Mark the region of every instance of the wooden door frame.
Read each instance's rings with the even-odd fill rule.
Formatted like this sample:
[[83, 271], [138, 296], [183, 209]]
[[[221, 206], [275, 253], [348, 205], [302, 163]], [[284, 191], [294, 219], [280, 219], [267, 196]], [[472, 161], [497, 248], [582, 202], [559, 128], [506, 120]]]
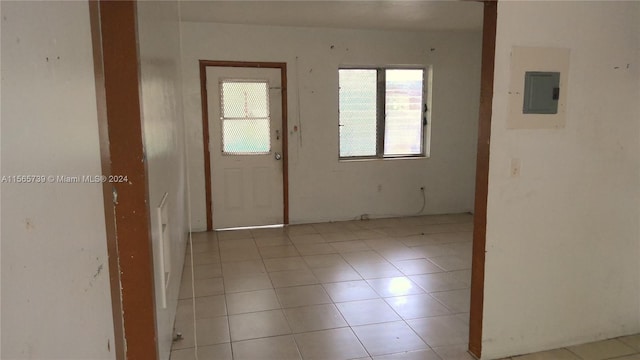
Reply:
[[141, 110], [136, 1], [100, 1], [89, 1], [89, 12], [93, 51], [98, 124], [102, 172], [103, 176], [126, 175], [129, 182], [121, 183], [103, 182], [103, 197], [114, 331], [113, 351], [117, 359], [158, 359], [153, 252], [151, 237], [150, 210], [148, 199], [148, 172], [144, 149], [142, 116]]
[[203, 145], [204, 159], [205, 193], [207, 230], [212, 232], [213, 226], [211, 176], [211, 158], [209, 146], [209, 118], [207, 84], [207, 77], [206, 73], [207, 67], [226, 67], [249, 68], [256, 68], [279, 69], [281, 74], [282, 104], [282, 132], [283, 190], [283, 224], [289, 224], [289, 216], [288, 171], [288, 130], [287, 121], [288, 117], [287, 100], [287, 78], [286, 63], [276, 62], [253, 62], [229, 61], [199, 60], [201, 97], [202, 117]]
[[481, 85], [479, 115], [477, 153], [475, 202], [472, 259], [471, 294], [470, 305], [469, 341], [468, 349], [477, 358], [481, 359], [485, 269], [486, 231], [487, 203], [489, 174], [490, 145], [494, 74], [497, 10], [497, 0], [483, 0], [484, 9], [481, 75]]

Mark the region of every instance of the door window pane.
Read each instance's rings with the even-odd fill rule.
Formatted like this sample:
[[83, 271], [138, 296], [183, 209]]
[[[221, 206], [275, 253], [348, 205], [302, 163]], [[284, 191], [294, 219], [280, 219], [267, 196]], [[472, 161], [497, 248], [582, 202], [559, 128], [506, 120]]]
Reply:
[[267, 81], [251, 81], [223, 80], [220, 87], [221, 93], [222, 149], [223, 154], [243, 155], [254, 154], [265, 154], [271, 151], [270, 137], [269, 88]]

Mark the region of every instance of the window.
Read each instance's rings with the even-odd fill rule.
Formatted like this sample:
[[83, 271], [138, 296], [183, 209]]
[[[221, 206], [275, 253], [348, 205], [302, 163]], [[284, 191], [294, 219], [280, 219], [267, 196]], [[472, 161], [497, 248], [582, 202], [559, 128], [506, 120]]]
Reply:
[[269, 84], [265, 81], [222, 80], [220, 84], [222, 135], [222, 152], [226, 155], [244, 155], [267, 154], [271, 151], [269, 100]]
[[339, 113], [340, 159], [357, 158], [383, 158], [425, 156], [426, 105], [424, 105], [424, 69], [401, 69], [379, 68], [377, 69], [339, 69]]

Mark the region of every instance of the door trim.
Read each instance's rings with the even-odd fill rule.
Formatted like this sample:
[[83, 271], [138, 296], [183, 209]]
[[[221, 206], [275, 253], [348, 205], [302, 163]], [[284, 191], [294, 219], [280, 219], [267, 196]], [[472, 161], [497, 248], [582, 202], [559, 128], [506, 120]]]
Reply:
[[496, 33], [497, 11], [498, 2], [494, 0], [484, 1], [481, 77], [481, 83], [478, 134], [476, 170], [476, 182], [473, 239], [470, 309], [469, 338], [468, 350], [477, 358], [481, 358], [485, 272], [486, 228], [490, 149], [492, 106], [494, 87], [494, 72]]
[[155, 291], [148, 191], [147, 164], [144, 153], [142, 117], [140, 103], [139, 59], [137, 37], [137, 1], [89, 1], [97, 108], [102, 174], [106, 176], [113, 175], [127, 175], [129, 183], [103, 183], [103, 196], [114, 331], [114, 344], [105, 344], [110, 351], [112, 347], [116, 359], [158, 359]]
[[207, 90], [207, 78], [206, 71], [207, 67], [231, 67], [280, 69], [282, 94], [281, 98], [282, 104], [282, 138], [283, 142], [282, 146], [283, 158], [283, 224], [289, 224], [289, 210], [288, 205], [289, 201], [288, 184], [288, 130], [287, 121], [288, 117], [287, 98], [287, 80], [286, 63], [272, 62], [254, 62], [199, 60], [201, 97], [202, 119], [204, 163], [205, 193], [207, 231], [213, 231], [213, 226], [211, 176], [211, 168], [210, 161], [211, 157], [209, 147], [209, 116]]

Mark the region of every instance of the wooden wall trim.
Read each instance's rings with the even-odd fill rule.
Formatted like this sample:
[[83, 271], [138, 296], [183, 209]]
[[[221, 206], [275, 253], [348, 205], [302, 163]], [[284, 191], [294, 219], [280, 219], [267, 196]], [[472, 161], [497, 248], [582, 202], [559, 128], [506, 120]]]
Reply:
[[470, 320], [469, 339], [469, 350], [476, 358], [481, 358], [482, 344], [482, 336], [485, 264], [487, 204], [491, 125], [494, 73], [497, 9], [497, 1], [484, 1], [483, 37], [481, 75], [481, 87], [479, 117], [479, 124], [477, 152], [475, 203], [473, 241]]
[[[121, 298], [119, 268], [117, 254], [117, 246], [115, 226], [114, 209], [111, 186], [103, 182], [103, 198], [109, 270], [113, 322], [114, 328], [114, 343], [111, 347], [116, 355], [116, 359], [125, 360], [125, 345]], [[100, 20], [100, 9], [97, 1], [88, 1], [89, 5], [94, 67], [99, 137], [102, 175], [107, 176], [111, 173], [111, 158], [109, 148], [108, 128], [104, 74]]]
[[144, 154], [142, 118], [141, 114], [136, 15], [136, 1], [107, 1], [101, 0], [96, 3], [90, 1], [92, 24], [95, 30], [93, 35], [101, 151], [103, 175], [122, 175], [127, 177], [128, 182], [104, 183], [104, 197], [112, 297], [114, 317], [116, 354], [119, 359], [158, 359], [154, 279], [146, 160]]
[[205, 190], [205, 195], [207, 226], [207, 231], [213, 231], [213, 226], [211, 177], [211, 173], [209, 141], [209, 130], [206, 67], [233, 67], [256, 68], [267, 68], [280, 69], [281, 73], [282, 102], [282, 110], [283, 170], [283, 220], [284, 224], [289, 224], [288, 155], [288, 135], [287, 70], [286, 63], [270, 62], [219, 61], [207, 60], [199, 60], [200, 78], [203, 139]]

